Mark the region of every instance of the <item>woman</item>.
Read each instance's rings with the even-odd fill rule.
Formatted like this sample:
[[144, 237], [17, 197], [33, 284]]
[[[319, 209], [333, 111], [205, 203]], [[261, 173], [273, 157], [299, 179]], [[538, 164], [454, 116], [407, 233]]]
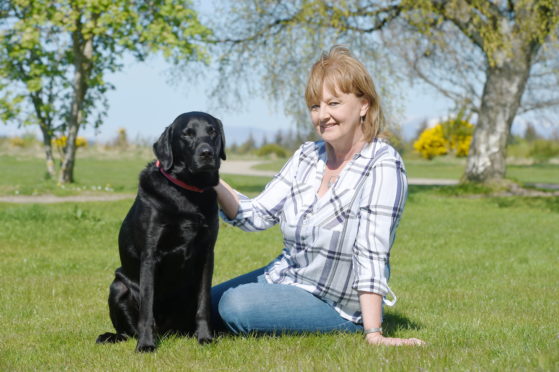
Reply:
[[246, 231], [259, 231], [280, 223], [285, 246], [279, 257], [265, 267], [216, 286], [212, 290], [214, 322], [217, 328], [225, 327], [236, 334], [269, 333], [328, 332], [333, 331], [364, 332], [367, 342], [374, 344], [399, 345], [420, 345], [422, 340], [384, 337], [382, 333], [382, 303], [394, 304], [395, 298], [388, 286], [390, 250], [407, 195], [407, 183], [401, 158], [393, 148], [379, 138], [383, 117], [372, 79], [363, 65], [345, 47], [335, 46], [312, 67], [305, 94], [313, 125], [323, 141], [304, 143], [259, 196], [249, 200], [222, 181], [215, 188], [225, 221]]

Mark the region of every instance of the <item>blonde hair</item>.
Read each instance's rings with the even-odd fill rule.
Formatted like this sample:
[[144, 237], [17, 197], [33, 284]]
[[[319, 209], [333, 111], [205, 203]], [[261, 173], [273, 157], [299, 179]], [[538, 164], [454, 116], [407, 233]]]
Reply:
[[368, 101], [369, 105], [367, 112], [362, 120], [362, 130], [364, 135], [364, 139], [369, 142], [378, 137], [384, 125], [384, 117], [380, 103], [380, 98], [377, 93], [372, 78], [363, 64], [354, 57], [347, 47], [337, 45], [332, 47], [328, 53], [323, 52], [320, 58], [312, 67], [308, 80], [305, 92], [305, 99], [309, 109], [316, 104], [322, 99], [323, 86], [332, 92], [340, 89], [342, 93], [349, 94], [353, 93], [360, 98], [364, 98]]

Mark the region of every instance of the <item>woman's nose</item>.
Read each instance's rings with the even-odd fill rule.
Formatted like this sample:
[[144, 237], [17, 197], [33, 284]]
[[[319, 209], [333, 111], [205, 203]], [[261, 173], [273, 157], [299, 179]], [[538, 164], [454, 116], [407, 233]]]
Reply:
[[321, 104], [319, 110], [319, 120], [322, 121], [328, 120], [330, 116], [328, 110], [328, 106], [323, 104]]

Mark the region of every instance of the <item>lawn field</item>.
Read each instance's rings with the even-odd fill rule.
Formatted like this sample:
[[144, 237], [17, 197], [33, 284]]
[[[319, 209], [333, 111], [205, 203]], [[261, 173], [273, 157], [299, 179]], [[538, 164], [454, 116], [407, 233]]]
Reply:
[[[409, 178], [453, 179], [459, 180], [464, 172], [466, 164], [465, 159], [445, 158], [436, 158], [430, 161], [416, 158], [408, 159], [404, 158], [405, 167]], [[512, 164], [507, 166], [507, 171], [506, 178], [522, 183], [542, 183], [559, 184], [559, 164], [546, 164], [520, 165]], [[254, 166], [254, 169], [279, 171], [287, 159], [279, 159]]]
[[[0, 154], [0, 195], [32, 195], [51, 194], [59, 196], [83, 194], [88, 193], [136, 193], [138, 174], [153, 157], [149, 149], [142, 148], [126, 153], [116, 153], [108, 155], [91, 151], [78, 157], [75, 172], [75, 184], [60, 186], [54, 181], [45, 179], [45, 165], [43, 160], [39, 157]], [[458, 180], [462, 176], [465, 165], [464, 159], [442, 158], [437, 158], [431, 161], [416, 159], [404, 160], [409, 178], [453, 179]], [[507, 178], [520, 183], [542, 183], [559, 184], [559, 164], [538, 164], [534, 165], [508, 165], [507, 170]], [[262, 163], [253, 167], [258, 170], [266, 170], [279, 171], [287, 159], [269, 160], [262, 159]], [[258, 192], [257, 186], [248, 191]]]
[[[199, 346], [194, 339], [175, 337], [163, 338], [155, 354], [136, 354], [134, 340], [115, 345], [95, 345], [96, 336], [111, 329], [106, 300], [114, 270], [118, 265], [117, 236], [119, 227], [132, 201], [35, 205], [0, 204], [0, 371], [92, 371], [181, 371], [397, 371], [420, 370], [499, 371], [514, 370], [559, 371], [559, 228], [559, 198], [474, 197], [440, 188], [412, 186], [391, 258], [392, 268], [391, 286], [400, 300], [394, 308], [386, 308], [384, 328], [389, 336], [421, 338], [429, 344], [423, 347], [378, 347], [366, 345], [361, 335], [345, 334], [242, 338], [225, 335], [209, 346]], [[282, 241], [278, 228], [259, 233], [245, 233], [222, 223], [216, 249], [214, 284], [263, 265], [280, 253]], [[138, 171], [146, 161], [138, 160], [128, 164], [127, 170], [118, 175], [102, 174], [88, 176], [92, 182], [122, 185], [121, 192], [134, 192]], [[267, 178], [235, 176], [226, 179], [241, 191], [253, 195], [264, 187]], [[1, 187], [10, 187], [4, 179]]]

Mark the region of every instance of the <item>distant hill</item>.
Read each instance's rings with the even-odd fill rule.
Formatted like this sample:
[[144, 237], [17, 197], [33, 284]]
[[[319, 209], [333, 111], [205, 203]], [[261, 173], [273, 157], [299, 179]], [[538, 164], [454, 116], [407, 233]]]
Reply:
[[278, 130], [270, 130], [259, 128], [250, 127], [246, 127], [224, 126], [226, 141], [228, 146], [235, 144], [239, 145], [245, 142], [251, 134], [257, 144], [260, 144], [265, 137], [270, 142], [274, 137]]

